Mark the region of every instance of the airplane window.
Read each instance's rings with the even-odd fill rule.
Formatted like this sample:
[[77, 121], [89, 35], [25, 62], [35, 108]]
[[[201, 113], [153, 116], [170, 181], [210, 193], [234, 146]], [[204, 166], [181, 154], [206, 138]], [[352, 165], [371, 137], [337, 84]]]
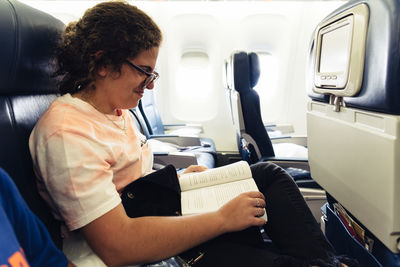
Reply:
[[186, 52], [181, 57], [176, 73], [176, 101], [175, 109], [179, 108], [179, 113], [176, 109], [176, 114], [181, 120], [200, 121], [210, 119], [215, 115], [216, 110], [212, 108], [213, 106], [212, 96], [213, 92], [212, 88], [214, 79], [210, 60], [207, 54], [203, 52]]
[[254, 88], [260, 96], [261, 107], [261, 111], [264, 123], [272, 123], [277, 121], [277, 110], [281, 110], [279, 106], [283, 104], [278, 100], [281, 98], [277, 89], [278, 66], [276, 58], [272, 54], [264, 52], [258, 52], [260, 67], [260, 76], [259, 80], [257, 84]]

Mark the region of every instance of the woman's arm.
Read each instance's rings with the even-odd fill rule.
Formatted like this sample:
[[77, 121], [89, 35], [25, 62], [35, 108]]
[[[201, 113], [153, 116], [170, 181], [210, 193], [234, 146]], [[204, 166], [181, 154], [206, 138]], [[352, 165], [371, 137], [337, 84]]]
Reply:
[[118, 266], [156, 261], [176, 255], [188, 249], [224, 233], [241, 230], [254, 225], [262, 225], [266, 222], [257, 216], [258, 209], [256, 206], [258, 197], [265, 207], [264, 196], [259, 192], [249, 192], [240, 195], [226, 204], [217, 211], [198, 215], [179, 217], [151, 217], [129, 218], [126, 214], [121, 203], [115, 208], [82, 228], [82, 231], [86, 239], [92, 248], [105, 263], [108, 266]]

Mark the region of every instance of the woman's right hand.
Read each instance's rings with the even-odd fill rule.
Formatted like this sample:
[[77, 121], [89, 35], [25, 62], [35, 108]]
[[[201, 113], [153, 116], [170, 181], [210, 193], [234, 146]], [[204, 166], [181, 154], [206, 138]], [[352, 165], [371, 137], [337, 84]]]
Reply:
[[266, 205], [265, 199], [264, 195], [260, 192], [253, 191], [241, 194], [224, 205], [218, 210], [219, 215], [222, 217], [224, 224], [225, 229], [227, 232], [238, 231], [242, 230], [251, 226], [261, 226], [266, 223], [265, 219], [261, 218], [260, 216], [264, 215], [265, 211], [264, 209]]

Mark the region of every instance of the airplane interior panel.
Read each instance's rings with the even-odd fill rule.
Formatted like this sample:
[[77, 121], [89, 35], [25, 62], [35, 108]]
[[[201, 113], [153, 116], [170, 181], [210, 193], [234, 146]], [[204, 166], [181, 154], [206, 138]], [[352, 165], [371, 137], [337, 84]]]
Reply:
[[[97, 165], [90, 161], [79, 163], [75, 158], [86, 152], [86, 146], [97, 147], [97, 129], [111, 129], [106, 151], [98, 176], [108, 175], [110, 187], [105, 191], [119, 208], [119, 201], [134, 201], [137, 193], [127, 192], [126, 188], [145, 177], [168, 170], [172, 183], [166, 185], [154, 179], [149, 184], [165, 187], [161, 191], [174, 191], [174, 199], [180, 204], [182, 189], [178, 179], [188, 173], [212, 170], [244, 160], [243, 166], [230, 172], [227, 177], [245, 175], [252, 183], [257, 173], [255, 166], [280, 166], [264, 177], [286, 176], [300, 198], [296, 204], [310, 209], [302, 214], [329, 243], [339, 256], [335, 266], [400, 267], [400, 72], [400, 0], [271, 0], [239, 1], [223, 0], [210, 1], [190, 0], [121, 0], [142, 10], [161, 28], [162, 43], [141, 50], [133, 59], [149, 62], [143, 65], [131, 60], [132, 52], [126, 53], [115, 66], [140, 75], [142, 84], [131, 90], [127, 76], [122, 75], [126, 83], [121, 85], [110, 77], [103, 63], [85, 78], [69, 84], [73, 89], [69, 97], [102, 114], [108, 126], [96, 126], [79, 136], [80, 153], [74, 152], [73, 167], [85, 170]], [[48, 140], [36, 146], [29, 137], [35, 124], [51, 103], [67, 101], [56, 85], [56, 78], [50, 74], [57, 62], [50, 53], [65, 26], [81, 18], [86, 10], [106, 0], [0, 0], [0, 137], [0, 177], [3, 169], [9, 173], [28, 205], [44, 224], [56, 246], [79, 258], [73, 263], [78, 267], [105, 267], [107, 258], [101, 259], [101, 249], [93, 249], [87, 240], [88, 232], [70, 231], [58, 212], [48, 208], [46, 202], [58, 207], [50, 194], [40, 164], [47, 167], [52, 158], [41, 159], [36, 153], [50, 148]], [[100, 84], [107, 93], [103, 103], [112, 105], [111, 112], [102, 112], [107, 105], [95, 106], [97, 98], [87, 93], [90, 84], [94, 89]], [[279, 243], [261, 225], [261, 243], [274, 253], [280, 253]], [[129, 96], [117, 100], [123, 90], [111, 96], [109, 83], [136, 95], [135, 103]], [[183, 267], [186, 260], [181, 253], [168, 259], [164, 266]], [[263, 197], [257, 199], [257, 215], [250, 215], [259, 219], [269, 208]], [[116, 131], [128, 140], [130, 128], [135, 141], [126, 145], [112, 139]], [[115, 182], [137, 161], [142, 169], [130, 168], [136, 177]], [[294, 199], [292, 192], [276, 190], [269, 195], [283, 197], [289, 202]], [[97, 183], [88, 186], [78, 181], [84, 193], [95, 192]], [[89, 61], [103, 57], [103, 50], [95, 49], [96, 53], [88, 52]], [[187, 262], [201, 261], [204, 255], [201, 250]], [[88, 263], [83, 255], [89, 250], [96, 260]], [[223, 213], [214, 213], [200, 225], [213, 224], [212, 218]], [[125, 147], [136, 149], [135, 153], [123, 154]], [[179, 204], [172, 216], [182, 216]], [[121, 158], [126, 159], [128, 167], [118, 165]], [[68, 239], [76, 234], [77, 240], [62, 244]], [[158, 263], [147, 263], [141, 267], [156, 267]], [[129, 51], [130, 44], [115, 51]], [[0, 266], [3, 266], [2, 249], [0, 244]], [[162, 250], [156, 259], [161, 261], [165, 255]], [[189, 248], [176, 246], [179, 253]], [[93, 134], [96, 138], [86, 140], [86, 135]], [[62, 147], [69, 148], [66, 136]], [[196, 250], [201, 241], [190, 245]], [[160, 34], [156, 26], [152, 35]], [[251, 189], [264, 187], [258, 183]], [[282, 211], [272, 210], [273, 216]], [[309, 266], [320, 266], [318, 261]], [[53, 168], [43, 168], [50, 173]], [[69, 172], [59, 172], [60, 177]], [[169, 265], [169, 259], [177, 265]]]
[[[135, 1], [134, 4], [146, 11], [160, 24], [164, 34], [164, 39], [160, 52], [157, 68], [161, 76], [155, 88], [155, 100], [165, 123], [201, 123], [203, 128], [202, 135], [213, 138], [216, 142], [217, 150], [223, 152], [238, 152], [233, 126], [229, 123], [229, 113], [222, 84], [222, 66], [224, 58], [228, 57], [231, 51], [240, 50], [268, 53], [276, 58], [275, 76], [270, 79], [279, 80], [272, 92], [270, 88], [258, 89], [264, 98], [262, 111], [265, 118], [274, 110], [273, 121], [265, 121], [266, 124], [281, 124], [293, 129], [291, 135], [306, 136], [305, 113], [300, 111], [305, 110], [307, 98], [304, 77], [308, 46], [313, 27], [325, 16], [342, 3], [342, 1], [280, 2], [253, 2], [248, 5], [237, 2], [204, 2], [171, 1], [155, 3], [148, 1]], [[208, 57], [210, 66], [209, 71], [205, 70], [204, 74], [209, 76], [199, 78], [202, 83], [211, 84], [211, 89], [197, 89], [201, 92], [182, 95], [177, 83], [181, 81], [181, 86], [185, 87], [183, 80], [176, 77], [183, 55], [191, 51], [205, 53]], [[63, 1], [52, 2], [44, 1], [25, 1], [24, 3], [51, 13], [66, 23], [82, 14], [85, 9], [97, 2], [95, 1], [80, 1], [79, 6], [73, 6]], [[222, 133], [215, 128], [216, 123], [230, 130]], [[198, 104], [193, 104], [193, 97], [199, 98]], [[266, 99], [272, 94], [277, 98], [273, 100]], [[185, 89], [189, 90], [195, 86], [188, 84]], [[192, 115], [189, 121], [188, 114]], [[63, 4], [66, 8], [60, 8]]]

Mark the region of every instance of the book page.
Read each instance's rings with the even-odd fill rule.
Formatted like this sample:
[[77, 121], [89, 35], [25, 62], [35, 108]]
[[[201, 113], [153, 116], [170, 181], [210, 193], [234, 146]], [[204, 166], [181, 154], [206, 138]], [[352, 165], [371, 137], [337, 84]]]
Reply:
[[[191, 190], [181, 193], [181, 201], [182, 215], [187, 215], [192, 214], [203, 213], [217, 210], [219, 208], [232, 199], [238, 195], [245, 192], [252, 191], [258, 191], [257, 186], [253, 178], [248, 178], [250, 179], [246, 179], [218, 185]], [[267, 220], [266, 214], [262, 217]]]
[[243, 161], [240, 161], [235, 163], [220, 167], [207, 170], [203, 172], [197, 172], [185, 174], [182, 174], [179, 180], [181, 191], [185, 191], [203, 187], [208, 186], [230, 182], [244, 179], [252, 177], [251, 171], [249, 166], [247, 162]]

